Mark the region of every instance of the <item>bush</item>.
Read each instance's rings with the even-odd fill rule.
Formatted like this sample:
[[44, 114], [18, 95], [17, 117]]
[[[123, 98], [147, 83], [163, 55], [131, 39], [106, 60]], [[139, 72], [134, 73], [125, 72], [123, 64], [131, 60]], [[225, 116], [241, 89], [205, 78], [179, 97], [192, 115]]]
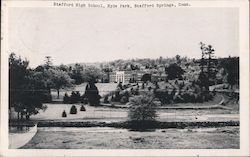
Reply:
[[76, 103], [81, 101], [81, 96], [79, 92], [80, 91], [72, 91], [70, 99], [71, 104], [72, 103]]
[[122, 96], [120, 100], [120, 102], [125, 104], [126, 103], [130, 100], [129, 99], [127, 96]]
[[75, 105], [72, 105], [71, 109], [70, 110], [70, 114], [77, 114], [77, 109]]
[[86, 104], [88, 104], [88, 101], [84, 94], [81, 96], [81, 103]]
[[116, 92], [115, 90], [114, 102], [120, 102], [121, 97], [120, 92], [118, 89]]
[[70, 98], [66, 92], [63, 98], [63, 103], [70, 103]]
[[65, 109], [62, 113], [62, 117], [67, 117], [67, 115], [65, 111]]
[[156, 111], [155, 106], [156, 106], [154, 102], [153, 103], [153, 98], [152, 94], [147, 93], [149, 94], [144, 94], [139, 96], [135, 96], [130, 102], [131, 103], [131, 107], [129, 108], [129, 112], [128, 116], [129, 120], [134, 121], [155, 121], [156, 116], [157, 118]]
[[170, 95], [169, 95], [167, 90], [160, 89], [156, 89], [154, 92], [156, 99], [157, 97], [162, 104], [166, 104], [170, 103]]
[[41, 97], [41, 101], [45, 103], [48, 103], [52, 101], [52, 97], [50, 93], [48, 92], [42, 92]]
[[84, 106], [83, 104], [80, 109], [80, 111], [86, 111], [85, 107]]
[[109, 103], [108, 96], [107, 94], [104, 98], [104, 103]]
[[79, 92], [80, 91], [72, 91], [70, 96], [69, 97], [67, 93], [66, 92], [63, 98], [63, 103], [75, 103], [82, 102], [82, 98]]

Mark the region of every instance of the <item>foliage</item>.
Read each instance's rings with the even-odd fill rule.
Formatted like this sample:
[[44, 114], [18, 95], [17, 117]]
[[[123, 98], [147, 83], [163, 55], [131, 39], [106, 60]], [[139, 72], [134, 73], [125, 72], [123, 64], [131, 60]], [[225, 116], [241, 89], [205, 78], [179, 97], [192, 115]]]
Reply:
[[80, 111], [86, 111], [86, 109], [83, 104], [80, 109]]
[[67, 117], [67, 115], [65, 111], [65, 109], [62, 113], [62, 117]]
[[67, 103], [65, 104], [70, 103], [70, 98], [66, 92], [63, 98], [63, 103]]
[[104, 103], [109, 103], [108, 96], [107, 94], [104, 98]]
[[130, 100], [131, 106], [129, 109], [129, 115], [128, 113], [129, 120], [134, 121], [154, 121], [157, 116], [156, 114], [155, 105], [153, 101], [153, 96], [149, 94], [144, 94], [142, 95], [136, 96], [134, 97]]
[[39, 78], [35, 74], [33, 70], [28, 68], [28, 66], [29, 62], [27, 60], [23, 60], [19, 57], [18, 57], [13, 53], [11, 53], [9, 57], [9, 108], [13, 106], [15, 110], [18, 114], [18, 119], [23, 119], [24, 114], [28, 120], [29, 119], [30, 115], [38, 113], [40, 109], [46, 109], [46, 107], [41, 103], [49, 101], [50, 97], [50, 93], [49, 92]]
[[81, 101], [81, 96], [79, 92], [80, 91], [72, 91], [70, 99], [71, 104], [72, 103], [77, 103]]
[[84, 67], [81, 65], [76, 63], [71, 70], [69, 75], [70, 75], [71, 78], [75, 80], [75, 84], [78, 85], [84, 82], [83, 77], [83, 73]]
[[77, 109], [75, 105], [72, 105], [71, 109], [70, 110], [70, 114], [77, 114]]
[[174, 64], [170, 64], [169, 66], [165, 68], [165, 71], [168, 76], [168, 79], [171, 80], [178, 78], [178, 79], [182, 79], [182, 75], [183, 75], [185, 71], [179, 66], [175, 63]]
[[216, 81], [216, 75], [217, 71], [216, 68], [217, 60], [213, 59], [214, 57], [214, 51], [215, 51], [211, 45], [207, 45], [201, 42], [200, 43], [200, 48], [202, 53], [202, 57], [200, 61], [200, 67], [201, 71], [199, 77], [200, 82], [201, 80], [201, 84], [200, 84], [203, 88], [204, 86], [206, 90], [209, 90], [209, 86], [214, 84]]
[[83, 81], [85, 82], [89, 82], [96, 83], [98, 78], [100, 78], [101, 74], [101, 70], [100, 69], [93, 66], [87, 66], [82, 72]]
[[71, 87], [73, 86], [72, 84], [73, 80], [70, 77], [67, 72], [61, 70], [56, 68], [50, 68], [49, 70], [48, 68], [50, 75], [52, 84], [52, 88], [56, 89], [57, 90], [57, 94], [58, 94], [57, 98], [59, 98], [59, 95], [60, 89], [65, 88]]
[[151, 74], [144, 74], [141, 79], [141, 81], [145, 82], [150, 81], [151, 81]]
[[93, 82], [89, 82], [86, 87], [85, 92], [85, 97], [90, 105], [92, 105], [96, 106], [100, 104], [100, 100], [101, 96], [99, 94], [98, 88], [96, 86]]
[[220, 68], [221, 66], [224, 70], [225, 72], [224, 76], [225, 74], [227, 81], [231, 86], [235, 85], [239, 85], [239, 57], [231, 57], [227, 58], [221, 59], [220, 64]]
[[82, 98], [79, 92], [80, 91], [72, 91], [70, 96], [69, 97], [67, 93], [66, 92], [63, 98], [63, 103], [72, 103], [70, 104], [81, 102], [82, 100]]

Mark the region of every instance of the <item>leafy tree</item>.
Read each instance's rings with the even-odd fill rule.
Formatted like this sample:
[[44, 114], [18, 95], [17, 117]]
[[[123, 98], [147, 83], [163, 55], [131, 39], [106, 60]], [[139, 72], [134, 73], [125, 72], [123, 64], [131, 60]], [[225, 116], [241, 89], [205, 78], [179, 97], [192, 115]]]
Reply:
[[101, 75], [101, 70], [93, 66], [88, 66], [83, 70], [83, 74], [82, 74], [84, 82], [90, 82], [94, 83], [98, 81], [96, 80], [101, 77], [102, 73]]
[[45, 94], [50, 95], [46, 89], [43, 85], [44, 85], [39, 78], [34, 75], [34, 71], [33, 70], [28, 68], [28, 66], [29, 62], [26, 60], [22, 60], [21, 57], [16, 57], [15, 53], [11, 53], [9, 57], [9, 108], [14, 107], [15, 110], [18, 114], [18, 119], [23, 119], [24, 114], [28, 120], [31, 114], [37, 114], [40, 109], [46, 109], [46, 106], [43, 106], [44, 98]]
[[144, 74], [141, 79], [141, 81], [145, 82], [150, 81], [151, 81], [151, 74]]
[[171, 64], [167, 67], [165, 69], [166, 74], [168, 75], [168, 79], [172, 80], [178, 78], [178, 79], [182, 79], [182, 75], [183, 75], [185, 71], [179, 66], [175, 63]]
[[103, 82], [110, 82], [110, 73], [113, 71], [112, 68], [106, 67], [102, 69], [103, 72], [107, 74], [107, 81], [104, 80]]
[[83, 71], [84, 69], [82, 65], [76, 63], [70, 73], [70, 77], [75, 80], [75, 84], [78, 84], [76, 85], [83, 83], [84, 81]]
[[131, 106], [129, 109], [129, 115], [128, 113], [129, 120], [134, 121], [155, 121], [155, 119], [157, 116], [154, 102], [153, 101], [153, 96], [149, 94], [141, 94], [143, 95], [136, 96], [132, 99], [130, 100]]
[[53, 88], [57, 90], [57, 96], [58, 100], [59, 98], [60, 89], [71, 87], [72, 87], [73, 84], [72, 83], [73, 81], [68, 74], [64, 71], [57, 69], [51, 69], [53, 68], [49, 69], [51, 80], [53, 84]]

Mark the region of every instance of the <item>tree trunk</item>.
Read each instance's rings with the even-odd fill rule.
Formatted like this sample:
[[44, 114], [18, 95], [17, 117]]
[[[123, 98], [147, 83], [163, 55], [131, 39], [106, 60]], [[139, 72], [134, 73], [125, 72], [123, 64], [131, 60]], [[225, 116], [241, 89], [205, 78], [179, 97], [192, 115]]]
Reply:
[[23, 120], [23, 115], [24, 115], [22, 111], [21, 113], [21, 120]]
[[20, 117], [20, 112], [17, 112], [17, 118], [19, 121]]
[[57, 90], [57, 99], [59, 99], [59, 92], [60, 92], [58, 88]]

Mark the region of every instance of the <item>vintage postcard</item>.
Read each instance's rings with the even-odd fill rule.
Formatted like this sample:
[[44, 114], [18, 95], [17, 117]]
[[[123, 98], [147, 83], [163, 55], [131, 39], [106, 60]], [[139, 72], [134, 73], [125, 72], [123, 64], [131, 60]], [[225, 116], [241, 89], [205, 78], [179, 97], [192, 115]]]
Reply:
[[76, 156], [194, 156], [249, 156], [249, 2], [245, 0], [178, 1], [160, 0], [148, 1], [128, 0], [45, 0], [3, 0], [1, 10], [1, 138], [1, 148], [0, 155], [4, 157], [49, 156], [63, 157]]

